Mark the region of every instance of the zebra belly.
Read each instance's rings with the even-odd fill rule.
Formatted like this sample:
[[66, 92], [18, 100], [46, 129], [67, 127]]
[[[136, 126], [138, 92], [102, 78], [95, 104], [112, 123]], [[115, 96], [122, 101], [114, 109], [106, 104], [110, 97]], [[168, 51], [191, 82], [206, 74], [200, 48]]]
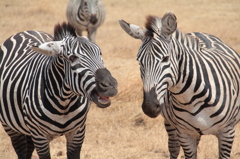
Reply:
[[17, 132], [18, 132], [22, 133], [26, 135], [30, 135], [29, 128], [28, 128], [24, 119], [23, 110], [21, 106], [17, 105], [13, 105], [9, 104], [12, 102], [12, 103], [16, 101], [16, 99], [10, 101], [7, 95], [6, 95], [8, 91], [6, 90], [1, 90], [1, 93], [4, 98], [1, 99], [0, 116], [0, 120], [2, 124], [8, 127]]
[[[202, 134], [200, 135], [216, 134], [223, 128], [230, 125], [234, 127], [235, 124], [238, 123], [240, 116], [239, 109], [240, 105], [237, 106], [235, 106], [235, 111], [228, 111], [230, 109], [227, 107], [224, 108], [221, 113], [216, 116], [213, 116], [213, 112], [218, 112], [216, 111], [220, 109], [215, 108], [215, 109], [211, 107], [207, 108], [196, 114], [185, 111], [182, 112], [174, 110], [166, 109], [163, 110], [163, 114], [162, 114], [166, 121], [176, 128], [177, 129], [182, 133], [184, 133], [192, 135], [197, 135]], [[231, 113], [235, 112], [235, 115]]]
[[[69, 124], [61, 124], [61, 123], [57, 121], [51, 122], [51, 120], [47, 121], [49, 120], [38, 118], [34, 119], [30, 118], [26, 119], [26, 121], [28, 124], [30, 131], [34, 131], [33, 132], [38, 129], [39, 133], [44, 134], [47, 138], [52, 139], [56, 138], [70, 132], [77, 131], [85, 125], [86, 116], [82, 116], [82, 117], [76, 120], [75, 120], [70, 119], [69, 121], [69, 117], [62, 117], [61, 122], [65, 122], [67, 123]], [[70, 120], [72, 120], [72, 122], [71, 123], [68, 123]], [[41, 122], [37, 121], [37, 119], [42, 121]], [[56, 124], [57, 123], [59, 124]]]
[[[59, 109], [54, 111], [49, 109], [49, 107], [57, 108], [54, 106], [41, 105], [40, 107], [36, 108], [30, 108], [35, 106], [31, 105], [30, 105], [26, 107], [26, 115], [25, 119], [30, 130], [31, 131], [35, 131], [35, 129], [39, 131], [47, 136], [51, 139], [67, 133], [70, 132], [77, 130], [84, 127], [86, 119], [86, 116], [88, 112], [90, 106], [90, 102], [86, 99], [82, 97], [82, 100], [78, 100], [81, 102], [77, 102], [74, 106], [73, 104], [69, 109], [61, 110]], [[37, 112], [32, 112], [32, 110], [37, 110]]]
[[[13, 130], [17, 132], [19, 132], [26, 135], [30, 135], [30, 133], [29, 129], [26, 124], [23, 116], [20, 112], [20, 110], [14, 111], [10, 110], [13, 108], [5, 107], [1, 107], [0, 114], [0, 120], [2, 124], [7, 126]], [[14, 116], [14, 114], [19, 114], [16, 116]], [[8, 109], [8, 111], [5, 110]], [[6, 112], [8, 113], [5, 113]]]
[[11, 75], [6, 72], [3, 71], [4, 77], [2, 77], [1, 81], [1, 85], [0, 89], [1, 97], [0, 117], [0, 121], [5, 125], [9, 127], [13, 130], [27, 135], [31, 135], [24, 119], [24, 105], [22, 105], [22, 97], [21, 99], [22, 94], [20, 94], [24, 92], [21, 88], [16, 86], [16, 83], [21, 83], [22, 81], [20, 80], [18, 81], [14, 79]]

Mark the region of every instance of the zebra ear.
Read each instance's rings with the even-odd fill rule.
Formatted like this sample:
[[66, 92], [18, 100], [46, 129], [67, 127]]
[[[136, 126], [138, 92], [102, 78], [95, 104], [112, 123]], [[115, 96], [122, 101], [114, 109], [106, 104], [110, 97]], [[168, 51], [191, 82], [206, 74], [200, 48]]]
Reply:
[[145, 36], [146, 29], [144, 29], [139, 26], [132, 24], [130, 24], [123, 20], [119, 20], [119, 23], [123, 30], [132, 37], [137, 39], [141, 39], [142, 40]]
[[162, 26], [161, 33], [167, 38], [176, 30], [177, 26], [177, 19], [175, 15], [173, 13], [169, 12], [165, 14], [162, 18]]
[[31, 49], [41, 54], [49, 56], [53, 56], [57, 54], [60, 54], [61, 50], [61, 48], [62, 42], [60, 41], [50, 41], [52, 42], [47, 42], [39, 45], [37, 46], [33, 46], [29, 49]]

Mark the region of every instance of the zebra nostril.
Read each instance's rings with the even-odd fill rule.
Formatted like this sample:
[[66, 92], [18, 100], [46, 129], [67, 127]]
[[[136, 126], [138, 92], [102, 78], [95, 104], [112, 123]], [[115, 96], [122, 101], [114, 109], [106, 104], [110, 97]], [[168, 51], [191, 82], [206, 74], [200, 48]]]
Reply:
[[101, 88], [107, 88], [109, 86], [106, 84], [101, 82], [100, 85]]

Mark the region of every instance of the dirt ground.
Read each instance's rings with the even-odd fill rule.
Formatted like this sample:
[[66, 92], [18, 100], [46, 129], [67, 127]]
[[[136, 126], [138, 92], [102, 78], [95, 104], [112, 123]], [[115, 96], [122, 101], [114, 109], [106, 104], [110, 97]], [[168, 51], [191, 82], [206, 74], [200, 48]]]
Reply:
[[[112, 105], [105, 109], [97, 108], [93, 103], [88, 115], [86, 135], [81, 154], [82, 159], [159, 159], [169, 158], [169, 154], [167, 146], [167, 134], [164, 128], [162, 116], [155, 119], [151, 119], [144, 115], [141, 109], [142, 95], [142, 85], [139, 73], [139, 68], [136, 57], [141, 41], [132, 39], [121, 29], [118, 23], [118, 19], [123, 19], [129, 22], [142, 26], [145, 24], [145, 17], [150, 14], [162, 17], [166, 12], [171, 11], [177, 16], [178, 22], [178, 28], [184, 32], [189, 32], [198, 31], [212, 34], [220, 38], [240, 54], [240, 0], [220, 0], [216, 1], [202, 0], [180, 0], [182, 1], [171, 0], [103, 0], [107, 13], [105, 23], [99, 28], [96, 39], [96, 42], [100, 47], [103, 53], [103, 58], [106, 66], [112, 73], [119, 83], [119, 92], [117, 96], [112, 99]], [[52, 34], [54, 25], [66, 21], [66, 7], [69, 0], [0, 0], [0, 44], [11, 35], [24, 30], [37, 30], [46, 32]], [[218, 158], [218, 145], [215, 136], [202, 136], [198, 150], [198, 157], [201, 159], [209, 159]], [[10, 143], [10, 139], [0, 126], [0, 159], [16, 159], [17, 157]], [[63, 136], [51, 142], [51, 154], [53, 159], [66, 159], [65, 140]], [[231, 155], [231, 159], [236, 159], [240, 158], [240, 129], [239, 124], [236, 127], [236, 135]], [[178, 159], [183, 158], [182, 151]], [[35, 151], [33, 158], [38, 158]]]

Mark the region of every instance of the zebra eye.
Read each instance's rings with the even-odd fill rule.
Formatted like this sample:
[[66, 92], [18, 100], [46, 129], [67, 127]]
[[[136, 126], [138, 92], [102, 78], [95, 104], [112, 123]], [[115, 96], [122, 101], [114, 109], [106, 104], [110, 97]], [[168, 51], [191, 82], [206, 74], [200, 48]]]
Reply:
[[87, 6], [87, 2], [84, 2], [84, 5]]
[[69, 59], [71, 62], [75, 62], [78, 58], [79, 57], [75, 55], [71, 55], [69, 58]]
[[162, 60], [162, 62], [168, 62], [169, 60], [169, 56], [165, 56]]

